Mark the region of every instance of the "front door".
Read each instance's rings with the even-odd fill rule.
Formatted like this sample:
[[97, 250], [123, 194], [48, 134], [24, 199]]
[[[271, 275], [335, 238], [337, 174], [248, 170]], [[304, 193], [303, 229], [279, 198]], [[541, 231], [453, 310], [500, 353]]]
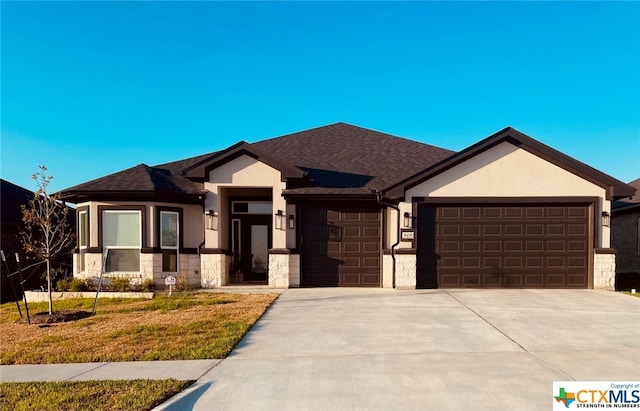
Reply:
[[268, 280], [268, 251], [271, 247], [272, 242], [271, 227], [271, 219], [270, 215], [245, 215], [233, 219], [232, 224], [233, 229], [232, 248], [234, 265], [233, 270], [232, 282], [262, 282], [266, 283]]

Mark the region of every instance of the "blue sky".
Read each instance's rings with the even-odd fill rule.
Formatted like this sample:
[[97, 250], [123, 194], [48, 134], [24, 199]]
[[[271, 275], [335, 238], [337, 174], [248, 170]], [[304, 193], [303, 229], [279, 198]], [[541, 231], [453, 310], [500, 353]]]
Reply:
[[2, 178], [31, 189], [35, 187], [30, 177], [39, 164], [46, 164], [54, 178], [51, 188], [53, 192], [142, 163], [153, 165], [222, 149], [240, 140], [255, 141], [341, 121], [458, 151], [509, 125], [625, 182], [640, 177], [640, 2], [373, 2], [338, 3], [334, 2], [1, 2], [1, 172]]

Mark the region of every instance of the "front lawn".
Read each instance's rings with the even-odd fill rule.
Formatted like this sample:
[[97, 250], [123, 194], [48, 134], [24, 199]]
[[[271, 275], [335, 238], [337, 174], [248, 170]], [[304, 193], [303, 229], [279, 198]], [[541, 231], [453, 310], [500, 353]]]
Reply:
[[[152, 300], [110, 299], [99, 299], [96, 315], [68, 322], [40, 325], [27, 325], [25, 321], [19, 319], [15, 303], [7, 303], [0, 306], [1, 347], [0, 364], [31, 364], [93, 362], [211, 359], [225, 357], [240, 340], [276, 298], [278, 294], [231, 294], [193, 293], [157, 297]], [[55, 311], [72, 310], [92, 311], [93, 299], [69, 299], [54, 301]], [[33, 303], [28, 305], [32, 314], [47, 310], [47, 303]]]
[[39, 410], [43, 411], [74, 410], [105, 410], [150, 410], [192, 384], [194, 381], [180, 381], [173, 379], [164, 380], [143, 380], [87, 381], [41, 382], [17, 383], [0, 383], [0, 410], [24, 411]]

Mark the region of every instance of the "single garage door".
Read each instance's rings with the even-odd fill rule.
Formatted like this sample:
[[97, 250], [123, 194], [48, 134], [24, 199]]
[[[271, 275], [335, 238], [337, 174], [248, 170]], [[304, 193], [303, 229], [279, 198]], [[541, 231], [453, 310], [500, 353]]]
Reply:
[[375, 208], [302, 207], [301, 212], [301, 285], [308, 286], [380, 287], [380, 210]]
[[420, 206], [418, 216], [418, 249], [417, 286], [422, 287], [513, 287], [588, 288], [588, 264], [590, 207], [586, 204], [529, 204], [433, 205], [425, 204]]

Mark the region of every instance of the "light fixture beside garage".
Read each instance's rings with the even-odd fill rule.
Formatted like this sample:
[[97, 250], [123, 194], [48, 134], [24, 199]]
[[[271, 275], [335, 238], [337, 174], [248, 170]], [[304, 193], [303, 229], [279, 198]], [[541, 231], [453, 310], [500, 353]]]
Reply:
[[409, 212], [405, 212], [404, 215], [404, 227], [407, 228], [414, 228], [414, 226], [413, 222], [414, 218]]
[[289, 229], [294, 229], [295, 227], [295, 216], [292, 214], [290, 214], [288, 220], [288, 225]]
[[610, 215], [607, 211], [603, 211], [601, 215], [602, 219], [602, 226], [607, 227], [609, 227], [610, 223]]
[[283, 210], [278, 210], [275, 214], [275, 228], [278, 230], [284, 230], [284, 220], [286, 216]]

